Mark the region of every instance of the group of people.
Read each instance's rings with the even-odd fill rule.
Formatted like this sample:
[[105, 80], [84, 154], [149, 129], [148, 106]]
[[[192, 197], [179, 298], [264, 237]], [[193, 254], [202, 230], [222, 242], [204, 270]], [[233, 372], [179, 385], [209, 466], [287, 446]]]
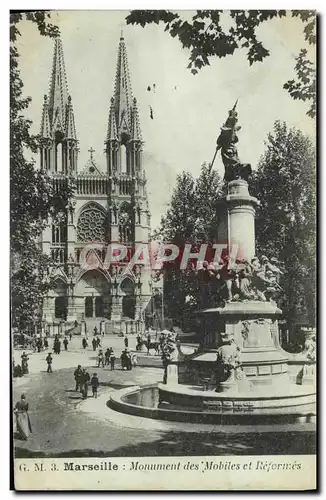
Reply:
[[89, 373], [86, 369], [81, 367], [79, 364], [74, 373], [74, 377], [76, 385], [75, 390], [77, 392], [81, 392], [83, 400], [88, 397], [88, 389], [90, 384], [92, 389], [92, 393], [93, 397], [97, 398], [98, 389], [99, 385], [99, 379], [97, 373], [93, 373], [92, 379]]
[[104, 354], [102, 349], [100, 349], [97, 358], [98, 367], [103, 367], [110, 365], [111, 370], [114, 370], [115, 366], [115, 362], [116, 358], [112, 347], [108, 347]]
[[132, 370], [132, 368], [137, 366], [138, 363], [136, 354], [132, 354], [128, 348], [125, 348], [122, 352], [120, 357], [121, 365], [122, 370]]
[[[54, 339], [53, 350], [55, 354], [60, 354], [61, 350], [61, 343], [60, 338], [58, 334], [56, 334]], [[69, 350], [68, 349], [69, 342], [67, 338], [67, 337], [64, 337], [63, 342], [62, 341], [65, 351]]]

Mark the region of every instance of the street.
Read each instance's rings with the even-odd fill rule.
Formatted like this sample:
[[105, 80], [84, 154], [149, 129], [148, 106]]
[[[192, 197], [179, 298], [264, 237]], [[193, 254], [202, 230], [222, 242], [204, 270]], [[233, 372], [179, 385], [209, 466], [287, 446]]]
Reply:
[[[124, 345], [124, 338], [107, 336], [103, 339], [102, 348], [113, 347], [117, 360], [116, 370], [112, 371], [107, 368], [96, 368], [96, 354], [90, 345], [86, 350], [82, 350], [80, 337], [73, 338], [67, 352], [63, 351], [58, 355], [53, 355], [53, 373], [46, 373], [46, 356], [48, 351], [29, 354], [29, 365], [30, 373], [21, 378], [13, 378], [13, 403], [17, 401], [22, 393], [26, 394], [29, 405], [29, 412], [32, 424], [32, 432], [27, 441], [14, 439], [15, 457], [113, 456], [218, 455], [280, 454], [315, 453], [315, 435], [311, 426], [311, 433], [297, 425], [293, 431], [287, 425], [279, 426], [262, 426], [258, 429], [248, 426], [241, 428], [234, 426], [217, 429], [212, 426], [153, 421], [149, 419], [132, 417], [114, 412], [105, 405], [110, 393], [127, 386], [153, 384], [162, 380], [163, 370], [159, 368], [138, 366], [131, 371], [121, 371], [119, 358]], [[88, 368], [90, 375], [96, 372], [100, 381], [99, 396], [97, 400], [93, 399], [89, 387], [89, 398], [84, 402], [79, 392], [75, 392], [75, 383], [73, 373], [78, 364]], [[16, 363], [19, 362], [22, 351], [17, 349], [14, 353]], [[134, 347], [137, 339], [129, 338], [129, 346]]]

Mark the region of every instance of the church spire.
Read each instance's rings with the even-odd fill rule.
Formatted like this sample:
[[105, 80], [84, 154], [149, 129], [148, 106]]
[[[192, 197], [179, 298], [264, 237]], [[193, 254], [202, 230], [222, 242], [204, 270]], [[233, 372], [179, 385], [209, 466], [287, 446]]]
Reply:
[[125, 42], [122, 33], [121, 34], [118, 49], [117, 64], [114, 91], [110, 106], [106, 142], [107, 164], [107, 169], [110, 174], [115, 173], [121, 174], [134, 175], [136, 171], [138, 175], [142, 168], [141, 166], [142, 146], [143, 145], [139, 121], [137, 103], [136, 98], [132, 98], [132, 94]]
[[50, 82], [49, 97], [44, 99], [41, 127], [41, 137], [49, 141], [43, 141], [40, 149], [41, 163], [42, 167], [56, 173], [75, 173], [77, 169], [78, 143], [76, 134], [74, 114], [70, 94], [69, 96], [63, 51], [62, 40], [58, 37], [54, 41], [54, 49]]
[[120, 137], [124, 134], [125, 135], [130, 136], [131, 130], [131, 118], [132, 98], [132, 94], [126, 48], [122, 32], [121, 35], [118, 50], [117, 64], [116, 73], [114, 93], [114, 106], [117, 130]]
[[66, 120], [66, 109], [68, 102], [68, 90], [62, 43], [61, 39], [58, 36], [55, 40], [50, 88], [49, 104], [51, 124], [53, 128], [53, 132], [60, 132], [64, 135], [65, 134]]

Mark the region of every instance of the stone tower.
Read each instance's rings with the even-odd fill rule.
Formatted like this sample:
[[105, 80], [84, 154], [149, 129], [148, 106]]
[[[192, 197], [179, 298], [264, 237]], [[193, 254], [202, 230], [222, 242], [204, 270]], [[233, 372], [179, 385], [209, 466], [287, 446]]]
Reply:
[[[42, 236], [42, 250], [53, 258], [54, 264], [49, 272], [49, 278], [56, 284], [44, 300], [43, 321], [52, 329], [63, 328], [63, 323], [82, 323], [82, 329], [92, 330], [94, 326], [107, 332], [140, 332], [144, 327], [145, 315], [150, 316], [153, 311], [153, 287], [158, 288], [152, 281], [150, 268], [139, 263], [135, 266], [127, 265], [139, 245], [148, 246], [150, 235], [150, 215], [146, 187], [146, 180], [142, 157], [143, 144], [140, 128], [137, 103], [132, 94], [125, 42], [122, 36], [119, 43], [114, 93], [110, 103], [105, 147], [106, 155], [106, 168], [102, 169], [95, 161], [93, 148], [89, 148], [90, 158], [81, 171], [77, 169], [78, 146], [72, 102], [68, 89], [61, 38], [55, 39], [49, 96], [44, 97], [41, 131], [40, 166], [50, 174], [55, 189], [61, 192], [66, 189], [72, 194], [54, 221], [50, 220]], [[113, 264], [107, 258], [108, 247], [112, 244], [121, 244], [126, 248], [126, 256], [123, 261]]]

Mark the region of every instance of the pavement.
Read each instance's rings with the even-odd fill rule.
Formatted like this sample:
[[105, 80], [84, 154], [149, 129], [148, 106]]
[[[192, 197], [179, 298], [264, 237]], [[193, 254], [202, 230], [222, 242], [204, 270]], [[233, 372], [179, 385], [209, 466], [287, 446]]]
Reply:
[[[175, 422], [162, 422], [120, 414], [109, 409], [105, 404], [111, 393], [128, 386], [154, 384], [162, 380], [163, 368], [138, 366], [131, 371], [122, 371], [119, 362], [120, 354], [124, 347], [123, 338], [107, 336], [103, 338], [102, 349], [113, 346], [117, 360], [116, 370], [96, 368], [96, 354], [90, 345], [85, 351], [81, 346], [81, 337], [73, 338], [67, 350], [58, 355], [53, 354], [53, 373], [46, 373], [46, 356], [48, 352], [34, 353], [26, 352], [29, 356], [29, 374], [22, 377], [13, 379], [13, 402], [17, 401], [23, 392], [27, 395], [33, 432], [25, 442], [14, 437], [14, 451], [16, 457], [77, 457], [136, 456], [231, 455], [242, 455], [315, 453], [315, 432], [297, 428], [294, 432], [289, 425], [277, 429], [273, 426], [260, 428], [236, 428], [221, 429], [205, 427], [197, 424], [182, 424]], [[97, 400], [90, 397], [86, 400], [82, 400], [80, 393], [76, 392], [73, 373], [78, 364], [88, 368], [91, 375], [96, 371], [100, 381], [99, 396]], [[20, 362], [21, 350], [14, 350], [14, 362]], [[129, 345], [130, 349], [135, 349], [136, 339], [129, 337]]]

